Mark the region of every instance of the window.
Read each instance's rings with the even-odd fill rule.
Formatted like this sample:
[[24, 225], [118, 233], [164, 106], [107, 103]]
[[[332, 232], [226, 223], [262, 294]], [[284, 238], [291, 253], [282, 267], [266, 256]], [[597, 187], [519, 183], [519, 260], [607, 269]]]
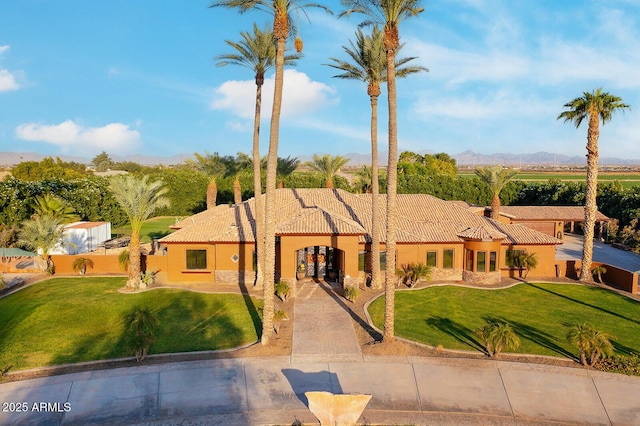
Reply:
[[467, 249], [465, 253], [465, 269], [469, 271], [473, 271], [473, 251]]
[[386, 255], [386, 251], [381, 251], [380, 254], [380, 270], [386, 270], [386, 259], [387, 259]]
[[428, 251], [426, 255], [426, 266], [431, 267], [437, 267], [437, 252], [435, 251]]
[[491, 272], [495, 272], [496, 270], [497, 253], [492, 251], [491, 253], [490, 251], [489, 266], [489, 271]]
[[443, 269], [453, 269], [454, 267], [454, 250], [452, 249], [446, 249], [444, 250], [443, 251]]
[[517, 267], [518, 257], [523, 254], [525, 254], [525, 250], [507, 250], [506, 253], [506, 264], [509, 268], [513, 268]]
[[477, 264], [476, 271], [479, 272], [486, 272], [486, 252], [484, 251], [478, 251], [476, 255], [477, 260]]
[[207, 269], [207, 260], [206, 256], [207, 252], [206, 250], [186, 250], [186, 265], [187, 269]]
[[[359, 251], [358, 256], [358, 271], [365, 271], [365, 268], [369, 269], [371, 268], [371, 264], [370, 260], [371, 252]], [[382, 271], [386, 269], [386, 251], [381, 251], [379, 256], [380, 262], [380, 270]]]

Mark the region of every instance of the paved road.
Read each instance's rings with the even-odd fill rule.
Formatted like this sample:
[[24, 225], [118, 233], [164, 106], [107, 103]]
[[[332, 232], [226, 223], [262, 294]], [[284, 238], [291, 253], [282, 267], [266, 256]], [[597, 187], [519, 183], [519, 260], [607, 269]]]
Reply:
[[318, 423], [307, 407], [304, 391], [330, 391], [336, 393], [365, 393], [374, 395], [359, 422], [370, 424], [493, 424], [577, 424], [640, 425], [640, 378], [574, 368], [564, 368], [530, 364], [482, 360], [363, 355], [357, 345], [352, 323], [346, 310], [321, 287], [310, 287], [299, 290], [294, 309], [294, 331], [292, 355], [284, 357], [228, 359], [149, 365], [72, 374], [0, 384], [0, 425], [74, 425], [103, 424], [176, 425], [236, 425]]
[[[599, 262], [619, 267], [628, 271], [635, 272], [640, 272], [640, 255], [630, 252], [617, 249], [598, 241], [594, 241], [593, 260]], [[563, 239], [564, 244], [557, 246], [556, 258], [562, 260], [581, 260], [582, 256], [583, 237], [579, 235], [565, 234]]]

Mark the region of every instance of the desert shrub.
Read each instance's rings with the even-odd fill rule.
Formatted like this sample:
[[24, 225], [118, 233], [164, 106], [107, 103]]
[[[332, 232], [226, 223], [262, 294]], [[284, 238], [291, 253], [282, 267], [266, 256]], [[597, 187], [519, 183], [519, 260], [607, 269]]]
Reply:
[[284, 302], [286, 302], [286, 300], [290, 292], [290, 288], [288, 284], [287, 283], [283, 281], [279, 281], [279, 282], [275, 284], [274, 288], [276, 296], [282, 300]]
[[357, 287], [353, 286], [345, 286], [343, 290], [343, 297], [348, 300], [354, 303], [359, 293], [359, 291]]
[[631, 356], [626, 356], [614, 355], [610, 357], [599, 360], [595, 365], [595, 368], [602, 371], [629, 375], [640, 376], [640, 356], [634, 354]]
[[277, 335], [278, 333], [282, 322], [288, 320], [288, 316], [286, 312], [282, 310], [278, 309], [277, 308], [274, 312], [274, 330]]

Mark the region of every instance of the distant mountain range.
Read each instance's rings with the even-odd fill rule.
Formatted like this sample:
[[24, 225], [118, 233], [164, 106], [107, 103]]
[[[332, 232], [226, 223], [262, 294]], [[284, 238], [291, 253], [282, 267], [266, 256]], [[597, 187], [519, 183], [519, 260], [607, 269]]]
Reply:
[[[463, 152], [453, 155], [459, 165], [467, 166], [500, 164], [517, 167], [539, 165], [586, 165], [585, 155], [570, 156], [545, 152], [539, 152], [527, 154], [511, 154], [507, 153], [481, 154], [468, 150]], [[110, 157], [115, 161], [130, 161], [145, 165], [166, 165], [179, 164], [188, 159], [194, 159], [193, 155], [185, 153], [167, 157], [138, 155], [133, 155], [124, 157], [114, 155]], [[39, 161], [51, 155], [32, 153], [0, 152], [0, 166], [12, 166], [24, 161]], [[600, 165], [640, 165], [640, 159], [627, 159], [607, 157], [602, 157], [598, 160]], [[371, 160], [370, 154], [356, 153], [349, 153], [342, 155], [350, 159], [350, 165], [368, 164]], [[88, 164], [92, 159], [63, 155], [58, 155], [62, 160]], [[379, 152], [379, 160], [381, 165], [387, 165], [387, 152]], [[312, 157], [308, 155], [297, 155], [301, 161], [308, 161]], [[433, 151], [418, 151], [422, 154], [429, 153], [433, 155]]]

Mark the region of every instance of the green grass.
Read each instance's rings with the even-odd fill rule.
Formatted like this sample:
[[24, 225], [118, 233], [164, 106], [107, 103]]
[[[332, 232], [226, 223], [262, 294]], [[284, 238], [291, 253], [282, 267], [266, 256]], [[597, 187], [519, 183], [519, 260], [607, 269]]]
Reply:
[[55, 278], [34, 285], [0, 300], [0, 369], [12, 364], [14, 370], [69, 363], [133, 356], [134, 352], [124, 332], [123, 318], [137, 306], [149, 307], [158, 314], [160, 322], [156, 340], [150, 347], [150, 354], [225, 349], [236, 347], [257, 340], [261, 325], [256, 300], [247, 301], [240, 295], [205, 294], [173, 289], [160, 289], [134, 294], [124, 294], [116, 291], [124, 286], [126, 278], [107, 278], [83, 277], [79, 278]]
[[[552, 179], [555, 179], [566, 182], [586, 182], [586, 172], [576, 172], [572, 173], [556, 172], [520, 172], [512, 179], [528, 182], [547, 182]], [[598, 176], [598, 181], [602, 183], [610, 183], [617, 180], [625, 188], [630, 188], [640, 184], [640, 173], [614, 173], [600, 172]], [[476, 176], [474, 172], [460, 172], [457, 177], [468, 178], [472, 178]]]
[[[566, 336], [572, 324], [586, 322], [611, 335], [616, 353], [621, 355], [640, 354], [640, 303], [605, 289], [567, 284], [521, 284], [511, 288], [500, 290], [473, 289], [453, 286], [433, 287], [417, 291], [396, 292], [395, 329], [397, 335], [432, 346], [441, 345], [445, 348], [482, 351], [482, 346], [473, 332], [491, 319], [505, 321], [511, 324], [522, 343], [517, 352], [523, 353], [570, 357], [578, 357], [578, 351], [567, 342]], [[371, 304], [369, 311], [376, 327], [383, 328], [384, 298], [380, 297]]]
[[[173, 232], [173, 230], [169, 229], [169, 226], [174, 224], [176, 220], [175, 216], [167, 217], [157, 217], [149, 219], [143, 223], [141, 231], [141, 243], [149, 243], [155, 238], [161, 238]], [[131, 229], [130, 225], [126, 225], [112, 231], [113, 234], [120, 235], [131, 235]]]

